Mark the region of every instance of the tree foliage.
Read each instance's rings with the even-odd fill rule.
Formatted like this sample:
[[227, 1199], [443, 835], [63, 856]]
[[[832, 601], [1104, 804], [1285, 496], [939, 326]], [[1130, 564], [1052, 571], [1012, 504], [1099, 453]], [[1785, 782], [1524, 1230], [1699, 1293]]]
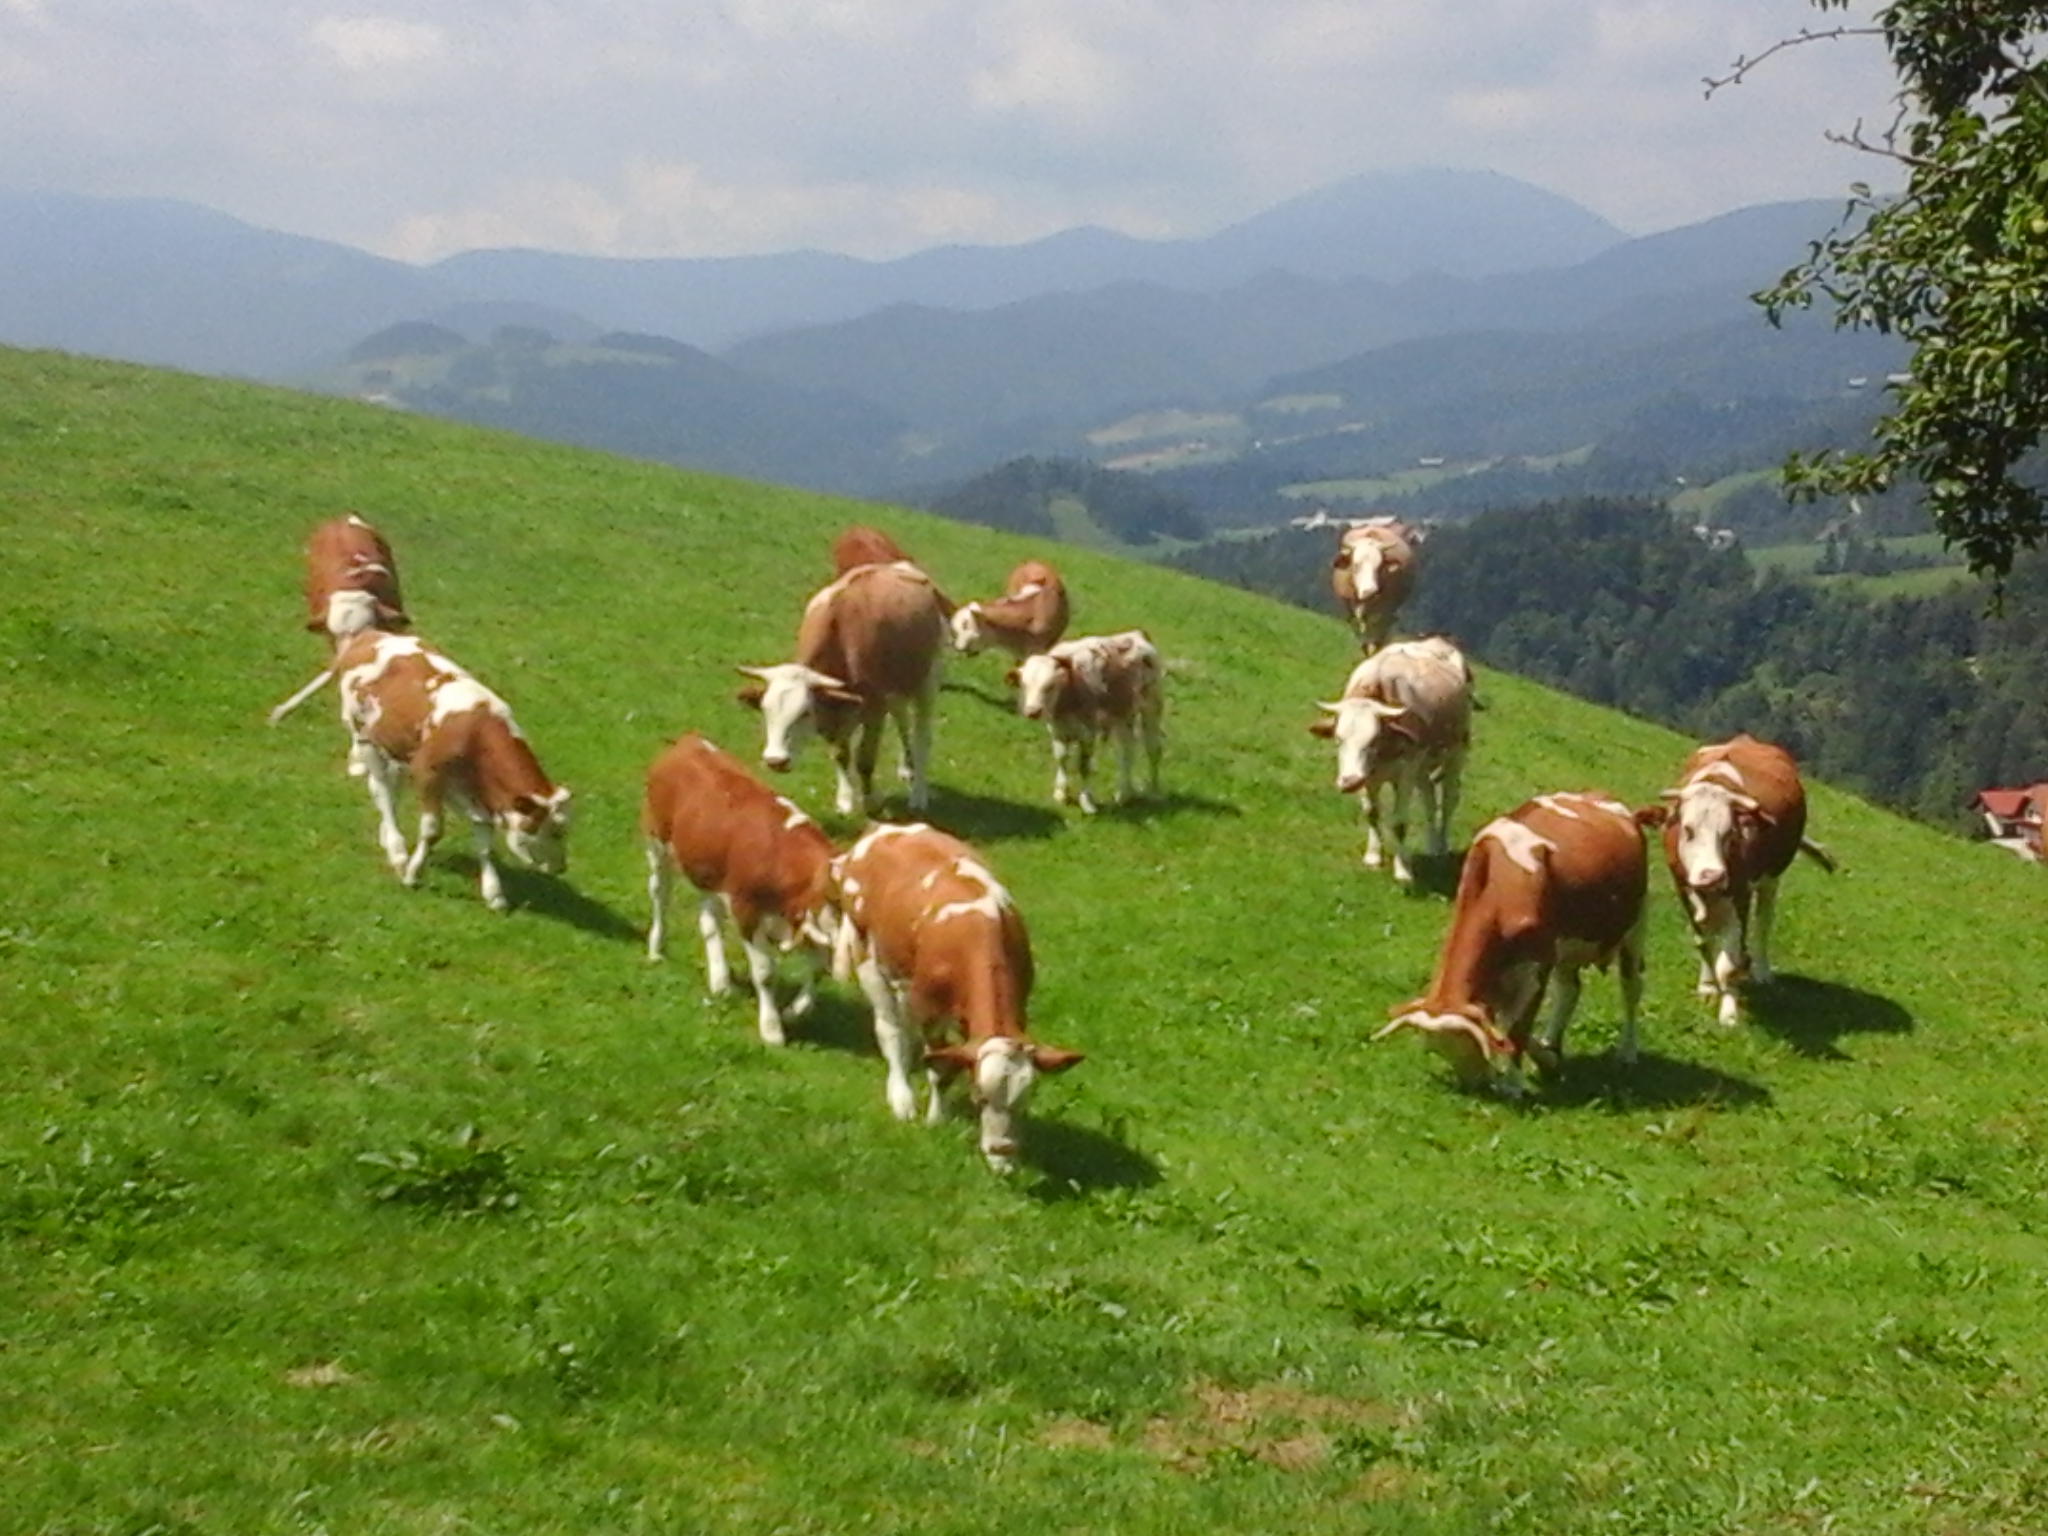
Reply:
[[[1922, 484], [1935, 525], [1977, 572], [2004, 579], [2018, 551], [2038, 545], [2048, 529], [2048, 504], [2027, 460], [2039, 444], [2048, 386], [2048, 65], [2038, 55], [2048, 36], [2048, 5], [2008, 0], [1892, 0], [1875, 17], [1900, 84], [1899, 118], [1876, 142], [1859, 129], [1846, 141], [1890, 157], [1906, 169], [1906, 187], [1894, 197], [1857, 185], [1843, 223], [1759, 299], [1774, 319], [1823, 295], [1835, 305], [1837, 325], [1894, 334], [1911, 344], [1913, 361], [1865, 450], [1794, 455], [1785, 466], [1789, 486], [1803, 493], [1859, 494], [1911, 478]], [[1851, 0], [1810, 0], [1821, 11], [1848, 10]]]

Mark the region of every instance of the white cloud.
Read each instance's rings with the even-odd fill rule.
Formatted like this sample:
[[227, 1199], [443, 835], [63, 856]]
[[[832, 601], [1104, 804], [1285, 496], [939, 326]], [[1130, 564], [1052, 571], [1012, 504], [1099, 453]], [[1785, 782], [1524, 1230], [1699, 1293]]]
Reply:
[[1886, 116], [1892, 85], [1881, 48], [1862, 39], [1788, 50], [1743, 86], [1706, 99], [1701, 79], [1817, 17], [1797, 0], [1048, 0], [407, 0], [149, 0], [124, 7], [119, 29], [86, 0], [0, 0], [0, 182], [191, 198], [256, 221], [420, 257], [474, 242], [694, 255], [805, 246], [887, 256], [938, 240], [1015, 241], [1088, 221], [1145, 233], [1199, 234], [1309, 188], [1364, 171], [1434, 165], [1493, 168], [1567, 194], [1633, 230], [1664, 227], [1749, 202], [1823, 195], [1882, 168], [1825, 144], [1822, 130]]

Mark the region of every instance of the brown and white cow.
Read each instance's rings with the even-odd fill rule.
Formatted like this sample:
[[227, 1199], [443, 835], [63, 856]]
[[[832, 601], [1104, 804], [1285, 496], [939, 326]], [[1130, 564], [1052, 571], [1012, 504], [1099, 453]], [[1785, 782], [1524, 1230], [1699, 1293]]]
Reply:
[[1716, 1001], [1719, 1022], [1732, 1026], [1739, 1018], [1738, 986], [1745, 978], [1768, 984], [1773, 976], [1769, 955], [1779, 879], [1802, 851], [1831, 871], [1835, 865], [1825, 851], [1805, 837], [1806, 801], [1797, 766], [1784, 749], [1741, 733], [1728, 741], [1699, 747], [1685, 760], [1677, 786], [1664, 792], [1665, 804], [1645, 816], [1662, 824], [1664, 853], [1701, 954], [1698, 995]]
[[[508, 906], [492, 856], [494, 831], [502, 831], [514, 856], [547, 874], [566, 868], [566, 839], [570, 818], [570, 790], [549, 781], [503, 700], [462, 668], [415, 638], [370, 629], [345, 641], [334, 662], [340, 682], [342, 722], [350, 734], [349, 775], [364, 778], [379, 819], [378, 841], [405, 886], [414, 886], [442, 827], [444, 807], [470, 818], [483, 900], [496, 911]], [[396, 822], [396, 796], [401, 770], [408, 767], [419, 804], [418, 841], [410, 853]]]
[[[306, 630], [326, 635], [335, 650], [350, 636], [371, 629], [396, 632], [409, 628], [410, 621], [403, 604], [395, 558], [384, 537], [361, 517], [351, 513], [316, 526], [306, 545]], [[331, 666], [270, 712], [270, 723], [275, 724], [325, 686], [335, 675]]]
[[[1448, 830], [1457, 808], [1474, 704], [1472, 676], [1462, 653], [1449, 639], [1435, 636], [1389, 644], [1354, 667], [1338, 702], [1318, 704], [1324, 715], [1309, 727], [1311, 733], [1337, 742], [1337, 789], [1357, 796], [1367, 826], [1364, 866], [1380, 868], [1390, 845], [1393, 878], [1404, 886], [1414, 879], [1409, 855], [1410, 806], [1420, 796], [1427, 850], [1438, 857], [1448, 851]], [[1391, 823], [1385, 822], [1382, 803], [1389, 788], [1394, 799]]]
[[850, 526], [838, 535], [832, 546], [831, 553], [834, 577], [842, 576], [860, 565], [871, 564], [915, 563], [889, 535], [871, 526], [857, 524]]
[[1339, 548], [1332, 562], [1332, 591], [1356, 632], [1362, 648], [1370, 653], [1386, 643], [1392, 632], [1396, 614], [1412, 593], [1415, 577], [1417, 534], [1393, 516], [1381, 516], [1353, 523], [1340, 536]]
[[965, 1072], [980, 1115], [980, 1150], [994, 1170], [1007, 1173], [1015, 1166], [1022, 1109], [1040, 1074], [1059, 1073], [1081, 1061], [1081, 1053], [1038, 1044], [1027, 1033], [1026, 1009], [1035, 974], [1026, 926], [1010, 895], [968, 844], [923, 824], [877, 826], [860, 838], [839, 864], [843, 916], [834, 968], [842, 976], [852, 969], [873, 1006], [878, 1045], [887, 1065], [886, 1099], [897, 1119], [913, 1119], [917, 1108], [910, 1074], [921, 1058], [928, 1077], [927, 1123], [943, 1116], [942, 1091], [951, 1078]]
[[902, 777], [909, 782], [909, 806], [916, 811], [929, 804], [927, 776], [934, 702], [940, 685], [946, 630], [945, 611], [930, 578], [911, 563], [856, 566], [810, 598], [801, 621], [793, 661], [738, 670], [757, 681], [739, 692], [740, 701], [761, 711], [764, 723], [763, 763], [777, 772], [788, 770], [803, 736], [815, 731], [828, 745], [836, 772], [836, 807], [843, 815], [875, 808], [873, 777], [885, 717], [895, 719], [903, 747]]
[[1085, 815], [1096, 811], [1090, 785], [1095, 746], [1105, 735], [1115, 741], [1118, 752], [1118, 801], [1131, 798], [1135, 752], [1141, 739], [1147, 755], [1149, 792], [1158, 795], [1163, 744], [1163, 672], [1157, 650], [1141, 630], [1106, 636], [1089, 636], [1059, 643], [1046, 652], [1024, 658], [1008, 677], [1019, 690], [1019, 710], [1026, 718], [1045, 721], [1050, 735], [1055, 772], [1052, 798], [1061, 805], [1075, 799]]
[[[1617, 966], [1624, 1014], [1616, 1055], [1624, 1062], [1635, 1061], [1637, 1019], [1642, 990], [1647, 864], [1640, 819], [1630, 808], [1596, 791], [1542, 795], [1480, 829], [1466, 858], [1444, 944], [1427, 993], [1398, 1007], [1377, 1040], [1406, 1027], [1422, 1030], [1470, 1086], [1498, 1079], [1509, 1092], [1521, 1091], [1520, 1061], [1526, 1052], [1548, 1071], [1559, 1064], [1563, 1034], [1580, 996], [1579, 973], [1586, 965]], [[1533, 1043], [1530, 1033], [1547, 988], [1554, 987], [1549, 1019]]]
[[1003, 596], [985, 602], [971, 601], [957, 607], [950, 618], [954, 649], [965, 654], [975, 654], [993, 644], [1020, 658], [1045, 652], [1062, 639], [1069, 621], [1069, 602], [1064, 582], [1055, 569], [1044, 561], [1030, 560], [1020, 564], [1008, 575]]
[[803, 1017], [812, 1007], [817, 976], [829, 961], [838, 923], [833, 864], [837, 851], [818, 823], [756, 779], [734, 757], [692, 731], [672, 743], [648, 768], [642, 815], [652, 913], [646, 950], [651, 961], [663, 959], [666, 909], [673, 873], [679, 869], [702, 894], [697, 925], [704, 945], [708, 992], [716, 997], [730, 990], [731, 978], [721, 932], [721, 909], [737, 930], [757, 996], [759, 1036], [771, 1046], [785, 1044], [784, 1022], [773, 989], [776, 952], [801, 949], [807, 969], [788, 1016]]

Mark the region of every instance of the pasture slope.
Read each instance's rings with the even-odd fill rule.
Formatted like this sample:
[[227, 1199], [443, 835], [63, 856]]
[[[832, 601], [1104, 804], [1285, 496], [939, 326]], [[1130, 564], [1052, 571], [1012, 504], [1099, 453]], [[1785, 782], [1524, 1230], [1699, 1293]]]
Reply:
[[[1690, 955], [1660, 873], [1641, 1065], [1612, 1065], [1613, 986], [1589, 980], [1569, 1079], [1526, 1108], [1457, 1094], [1411, 1038], [1368, 1048], [1367, 1035], [1425, 981], [1448, 909], [1360, 872], [1358, 826], [1306, 724], [1353, 658], [1340, 623], [1138, 565], [1064, 551], [1081, 630], [1146, 626], [1171, 662], [1167, 798], [1086, 824], [1050, 808], [1043, 735], [1006, 712], [995, 657], [957, 662], [941, 705], [934, 818], [981, 843], [1028, 913], [1041, 965], [1036, 1032], [1090, 1057], [1039, 1091], [1025, 1170], [1003, 1182], [982, 1167], [964, 1118], [935, 1131], [889, 1120], [863, 1006], [835, 987], [786, 1052], [759, 1046], [746, 999], [706, 1006], [687, 906], [668, 965], [648, 966], [635, 809], [644, 764], [687, 726], [751, 753], [757, 725], [731, 701], [733, 663], [780, 660], [840, 524], [880, 521], [961, 597], [991, 592], [1026, 545], [984, 531], [224, 382], [0, 351], [0, 807], [0, 1448], [7, 1530], [58, 1536], [643, 1532], [1972, 1532], [2036, 1530], [2048, 1501], [2043, 980], [2039, 873], [1820, 789], [1813, 824], [1847, 872], [1794, 871], [1780, 931], [1785, 980], [1739, 1031], [1719, 1031], [1692, 997]], [[566, 882], [515, 873], [511, 916], [486, 912], [456, 846], [408, 893], [384, 870], [327, 701], [272, 731], [263, 711], [311, 673], [317, 646], [295, 627], [301, 538], [339, 508], [361, 509], [392, 536], [421, 629], [501, 690], [579, 810]], [[1460, 835], [1533, 791], [1597, 784], [1639, 801], [1659, 790], [1687, 745], [1670, 734], [1489, 673]], [[829, 776], [810, 756], [788, 786], [817, 807]]]

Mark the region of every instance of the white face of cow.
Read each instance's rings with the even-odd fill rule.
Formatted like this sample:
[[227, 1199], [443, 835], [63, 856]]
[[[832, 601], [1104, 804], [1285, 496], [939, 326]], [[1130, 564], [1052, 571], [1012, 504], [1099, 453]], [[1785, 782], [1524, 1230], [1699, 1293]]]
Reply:
[[1377, 594], [1381, 571], [1386, 557], [1386, 548], [1375, 539], [1363, 537], [1351, 545], [1351, 565], [1353, 589], [1359, 599], [1368, 599]]
[[558, 875], [565, 871], [567, 863], [566, 839], [571, 818], [570, 810], [571, 792], [566, 786], [558, 786], [549, 797], [534, 801], [523, 801], [503, 816], [502, 826], [507, 846], [514, 855], [530, 866], [544, 873]]
[[1017, 1121], [1037, 1079], [1037, 1072], [1030, 1046], [1021, 1041], [1004, 1036], [985, 1040], [979, 1048], [975, 1070], [973, 1096], [980, 1109], [980, 1146], [992, 1169], [1002, 1174], [1014, 1171], [1018, 1148]]
[[1066, 670], [1061, 660], [1050, 654], [1040, 654], [1025, 658], [1017, 668], [1020, 713], [1031, 719], [1043, 719], [1056, 708], [1066, 682]]
[[981, 621], [980, 609], [977, 603], [969, 602], [955, 609], [949, 621], [952, 645], [958, 653], [973, 655], [982, 650], [985, 643]]
[[762, 686], [758, 704], [764, 722], [763, 764], [776, 772], [788, 771], [803, 740], [817, 730], [818, 704], [826, 690], [846, 691], [838, 680], [799, 663], [784, 663], [766, 667], [740, 667], [741, 673], [759, 680]]
[[1321, 706], [1333, 716], [1333, 736], [1337, 746], [1338, 759], [1336, 787], [1342, 793], [1356, 793], [1365, 787], [1383, 754], [1387, 722], [1403, 714], [1402, 708], [1370, 699], [1347, 699], [1338, 704]]
[[347, 590], [330, 593], [325, 622], [329, 634], [337, 641], [376, 627], [378, 618], [376, 598], [368, 591]]
[[1727, 883], [1730, 850], [1735, 836], [1737, 812], [1744, 807], [1754, 808], [1753, 801], [1724, 785], [1702, 781], [1689, 784], [1677, 793], [1673, 815], [1678, 859], [1687, 887], [1706, 894], [1720, 889]]

